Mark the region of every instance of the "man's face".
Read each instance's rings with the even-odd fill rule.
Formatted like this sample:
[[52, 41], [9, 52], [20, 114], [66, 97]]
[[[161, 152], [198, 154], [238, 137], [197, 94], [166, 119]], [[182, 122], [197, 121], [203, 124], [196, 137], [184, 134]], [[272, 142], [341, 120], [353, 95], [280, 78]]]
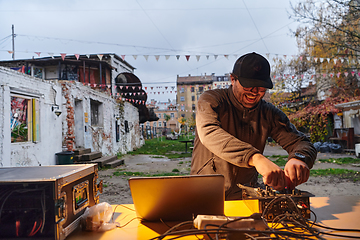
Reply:
[[260, 87], [246, 88], [242, 87], [242, 86], [238, 80], [232, 75], [230, 75], [232, 86], [233, 93], [236, 99], [246, 108], [251, 108], [255, 107], [264, 96], [266, 91], [266, 88]]

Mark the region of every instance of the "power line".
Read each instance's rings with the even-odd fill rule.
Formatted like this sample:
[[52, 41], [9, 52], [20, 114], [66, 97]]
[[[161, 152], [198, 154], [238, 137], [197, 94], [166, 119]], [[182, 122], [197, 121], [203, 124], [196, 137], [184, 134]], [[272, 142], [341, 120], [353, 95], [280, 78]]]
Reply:
[[254, 20], [253, 19], [251, 14], [248, 8], [247, 9], [247, 5], [246, 5], [244, 0], [243, 0], [243, 4], [245, 5], [247, 12], [248, 12], [251, 19], [261, 39], [267, 51], [269, 52], [269, 51], [264, 41], [258, 28], [257, 27], [257, 26]]
[[[150, 8], [148, 9], [34, 9], [30, 11], [33, 12], [136, 12], [145, 10], [146, 11], [184, 11], [188, 12], [189, 11], [231, 11], [246, 10], [246, 8]], [[248, 9], [257, 10], [262, 10], [266, 9], [267, 10], [286, 10], [286, 8], [276, 8], [272, 7], [268, 8], [262, 7], [257, 7], [255, 8], [250, 8]], [[29, 10], [27, 9], [21, 10], [23, 9], [2, 9], [0, 12], [29, 12]]]
[[172, 49], [174, 52], [174, 49], [171, 44], [168, 40], [163, 34], [154, 22], [150, 17], [145, 10], [137, 0], [136, 1], [137, 3], [140, 7], [151, 22], [163, 38], [168, 44]]

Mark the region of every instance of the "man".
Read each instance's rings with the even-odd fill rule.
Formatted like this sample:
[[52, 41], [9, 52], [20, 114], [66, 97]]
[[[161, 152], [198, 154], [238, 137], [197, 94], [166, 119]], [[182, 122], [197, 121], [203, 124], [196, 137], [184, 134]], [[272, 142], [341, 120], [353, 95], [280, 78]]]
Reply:
[[[257, 184], [258, 173], [263, 176], [263, 182], [277, 190], [281, 190], [287, 187], [294, 187], [307, 181], [309, 177], [309, 170], [313, 165], [317, 154], [316, 150], [305, 135], [297, 130], [284, 113], [271, 104], [263, 100], [266, 90], [272, 88], [273, 84], [270, 77], [270, 66], [268, 61], [261, 55], [254, 53], [250, 53], [240, 57], [236, 62], [230, 76], [232, 85], [227, 89], [219, 89], [206, 91], [199, 97], [196, 119], [196, 135], [192, 157], [191, 174], [222, 174], [225, 178], [225, 194], [226, 200], [241, 199], [241, 190], [236, 184]], [[262, 155], [268, 137], [272, 138], [289, 153], [289, 158], [284, 170]]]

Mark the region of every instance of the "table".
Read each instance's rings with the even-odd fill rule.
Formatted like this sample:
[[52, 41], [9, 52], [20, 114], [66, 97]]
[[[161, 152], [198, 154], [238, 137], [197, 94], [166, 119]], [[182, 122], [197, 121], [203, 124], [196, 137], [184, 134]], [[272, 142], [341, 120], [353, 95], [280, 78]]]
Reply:
[[[66, 238], [66, 240], [111, 240], [124, 239], [128, 240], [147, 239], [157, 236], [169, 229], [167, 226], [160, 222], [154, 223], [141, 223], [136, 217], [133, 204], [126, 204], [122, 205], [118, 205], [115, 210], [114, 219], [122, 225], [128, 224], [122, 228], [118, 228], [113, 230], [101, 233], [91, 232], [84, 232], [79, 229], [75, 231]], [[317, 222], [330, 227], [353, 229], [360, 229], [360, 223], [359, 219], [360, 211], [360, 196], [333, 196], [331, 197], [314, 197], [310, 198], [311, 208], [317, 215]], [[242, 201], [225, 201], [225, 215], [230, 216], [250, 216], [253, 212], [250, 206], [248, 206]], [[347, 235], [354, 234], [360, 238], [360, 232], [352, 233], [346, 232]], [[180, 239], [199, 239], [193, 236]]]
[[187, 151], [187, 143], [191, 142], [192, 144], [193, 140], [180, 140], [179, 142], [185, 143], [185, 153], [189, 153]]

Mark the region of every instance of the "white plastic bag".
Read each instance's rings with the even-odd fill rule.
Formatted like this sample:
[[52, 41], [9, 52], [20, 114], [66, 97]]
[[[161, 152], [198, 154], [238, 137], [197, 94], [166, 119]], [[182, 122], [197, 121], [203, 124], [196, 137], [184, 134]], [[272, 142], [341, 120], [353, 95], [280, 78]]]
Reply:
[[96, 231], [101, 232], [110, 230], [115, 229], [118, 223], [114, 222], [110, 222], [113, 214], [113, 212], [112, 208], [110, 204], [106, 202], [103, 202], [86, 209], [82, 217], [82, 225], [84, 230], [89, 231]]

